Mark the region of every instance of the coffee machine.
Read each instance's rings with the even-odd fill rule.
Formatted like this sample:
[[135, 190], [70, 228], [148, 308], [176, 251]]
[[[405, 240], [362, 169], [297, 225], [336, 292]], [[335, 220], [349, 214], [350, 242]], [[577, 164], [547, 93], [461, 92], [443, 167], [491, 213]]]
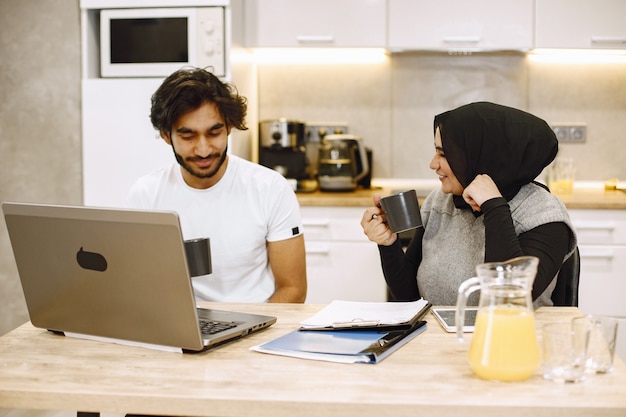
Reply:
[[[370, 169], [371, 158], [362, 142], [361, 138], [357, 136], [348, 134], [333, 134], [324, 136], [319, 149], [319, 162], [318, 177], [320, 190], [325, 191], [354, 191], [367, 176], [371, 179]], [[369, 181], [366, 187], [369, 188]]]
[[285, 178], [299, 180], [309, 178], [310, 174], [307, 171], [307, 158], [305, 144], [305, 125], [303, 122], [284, 119], [284, 118], [262, 121], [259, 124], [259, 162], [260, 164], [280, 172]]

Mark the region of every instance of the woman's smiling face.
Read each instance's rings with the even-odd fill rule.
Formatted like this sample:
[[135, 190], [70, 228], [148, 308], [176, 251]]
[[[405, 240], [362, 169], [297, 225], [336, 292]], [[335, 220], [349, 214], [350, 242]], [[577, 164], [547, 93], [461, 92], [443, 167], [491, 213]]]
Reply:
[[451, 193], [455, 195], [462, 195], [464, 189], [456, 177], [449, 165], [444, 153], [442, 144], [441, 135], [438, 127], [435, 132], [435, 154], [429, 166], [438, 175], [442, 185], [442, 192], [447, 193]]

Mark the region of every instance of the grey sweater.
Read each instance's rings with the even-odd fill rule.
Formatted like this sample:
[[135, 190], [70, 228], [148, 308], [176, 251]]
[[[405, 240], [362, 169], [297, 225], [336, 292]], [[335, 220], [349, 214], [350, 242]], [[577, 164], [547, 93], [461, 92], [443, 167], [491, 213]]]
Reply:
[[[485, 250], [485, 229], [482, 216], [477, 217], [469, 210], [455, 208], [451, 194], [444, 194], [438, 188], [428, 196], [422, 207], [422, 217], [425, 229], [422, 244], [422, 260], [418, 268], [417, 280], [420, 294], [434, 305], [455, 305], [459, 285], [465, 280], [476, 275], [475, 266], [484, 262]], [[515, 231], [518, 236], [523, 233], [541, 225], [554, 222], [562, 222], [568, 225], [571, 230], [571, 236], [569, 248], [566, 258], [573, 252], [577, 244], [574, 229], [566, 209], [560, 200], [534, 184], [529, 184], [522, 187], [515, 197], [508, 203], [510, 208]], [[556, 275], [546, 290], [534, 303], [535, 308], [546, 305], [553, 305], [550, 296], [556, 284]], [[475, 297], [470, 303], [476, 303]]]

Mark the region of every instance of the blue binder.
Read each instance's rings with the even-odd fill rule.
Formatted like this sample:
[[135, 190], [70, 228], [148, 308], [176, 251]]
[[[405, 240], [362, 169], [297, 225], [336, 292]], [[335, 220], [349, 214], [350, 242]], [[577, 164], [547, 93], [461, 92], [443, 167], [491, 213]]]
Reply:
[[322, 332], [313, 330], [295, 330], [283, 336], [261, 345], [250, 348], [258, 352], [309, 359], [346, 363], [360, 363], [375, 364], [380, 362], [428, 328], [425, 321], [419, 321], [414, 326], [407, 330], [384, 331], [376, 330], [331, 330]]

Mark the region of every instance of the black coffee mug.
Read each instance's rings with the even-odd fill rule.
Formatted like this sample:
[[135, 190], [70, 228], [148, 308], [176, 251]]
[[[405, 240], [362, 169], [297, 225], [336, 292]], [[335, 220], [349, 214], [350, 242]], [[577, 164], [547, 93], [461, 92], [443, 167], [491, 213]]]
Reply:
[[210, 238], [198, 238], [184, 241], [185, 250], [190, 277], [193, 277], [205, 275], [212, 273], [210, 242]]
[[386, 217], [388, 225], [392, 232], [397, 233], [417, 228], [422, 226], [422, 222], [417, 194], [415, 190], [409, 190], [407, 191], [398, 193], [381, 198], [380, 203]]

